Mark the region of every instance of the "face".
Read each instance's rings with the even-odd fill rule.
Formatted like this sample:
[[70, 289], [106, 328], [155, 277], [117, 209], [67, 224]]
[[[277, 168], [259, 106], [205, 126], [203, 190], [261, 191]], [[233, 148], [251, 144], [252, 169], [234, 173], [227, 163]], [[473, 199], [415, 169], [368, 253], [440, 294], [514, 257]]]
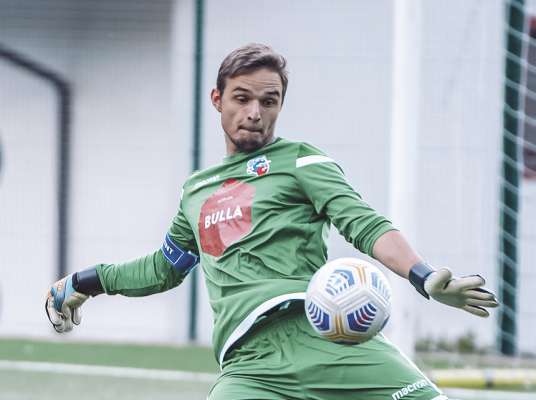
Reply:
[[214, 107], [220, 112], [222, 126], [225, 133], [226, 146], [228, 155], [240, 152], [252, 152], [273, 141], [276, 121], [282, 105], [282, 82], [278, 73], [264, 68], [246, 74], [227, 79], [223, 94], [217, 89], [212, 90], [211, 97]]

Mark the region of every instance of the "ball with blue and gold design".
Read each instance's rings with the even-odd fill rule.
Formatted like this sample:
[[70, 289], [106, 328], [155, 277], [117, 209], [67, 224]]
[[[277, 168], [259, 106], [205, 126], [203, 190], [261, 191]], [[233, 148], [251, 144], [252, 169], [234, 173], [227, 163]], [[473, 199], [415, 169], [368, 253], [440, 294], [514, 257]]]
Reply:
[[387, 279], [380, 269], [367, 261], [354, 258], [341, 258], [329, 262], [321, 267], [313, 276], [307, 288], [305, 303], [305, 309], [307, 317], [315, 331], [322, 336], [332, 341], [347, 344], [359, 344], [371, 339], [383, 329], [389, 319], [391, 304], [391, 289]]

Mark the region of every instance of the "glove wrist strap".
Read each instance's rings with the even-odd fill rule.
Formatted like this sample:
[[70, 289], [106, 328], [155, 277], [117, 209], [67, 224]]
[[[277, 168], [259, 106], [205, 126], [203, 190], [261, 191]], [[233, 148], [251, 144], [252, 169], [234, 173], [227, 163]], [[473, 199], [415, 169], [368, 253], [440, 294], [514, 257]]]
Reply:
[[434, 269], [430, 267], [427, 263], [423, 262], [418, 262], [410, 269], [409, 276], [409, 280], [414, 287], [415, 287], [417, 291], [427, 299], [429, 299], [429, 295], [425, 292], [424, 285], [427, 277], [435, 271]]
[[81, 271], [74, 273], [72, 278], [72, 282], [74, 290], [87, 295], [94, 296], [104, 293], [104, 290], [101, 283], [97, 273], [96, 267], [91, 267], [91, 268]]

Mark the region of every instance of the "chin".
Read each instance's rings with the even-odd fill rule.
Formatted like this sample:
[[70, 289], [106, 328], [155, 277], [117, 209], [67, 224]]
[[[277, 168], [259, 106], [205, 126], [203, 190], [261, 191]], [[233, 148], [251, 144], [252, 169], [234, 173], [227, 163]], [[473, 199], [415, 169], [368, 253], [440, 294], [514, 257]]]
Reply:
[[255, 151], [259, 149], [265, 145], [267, 141], [265, 135], [255, 135], [256, 137], [249, 136], [245, 136], [239, 137], [232, 141], [237, 148], [242, 152], [251, 152]]
[[258, 150], [264, 146], [268, 143], [273, 139], [273, 135], [266, 131], [254, 133], [249, 133], [241, 132], [239, 129], [230, 134], [225, 131], [227, 138], [233, 144], [237, 151], [245, 153], [250, 153]]
[[235, 144], [242, 152], [253, 152], [259, 149], [264, 146], [265, 143], [262, 141], [252, 141], [249, 140], [245, 141], [241, 141]]

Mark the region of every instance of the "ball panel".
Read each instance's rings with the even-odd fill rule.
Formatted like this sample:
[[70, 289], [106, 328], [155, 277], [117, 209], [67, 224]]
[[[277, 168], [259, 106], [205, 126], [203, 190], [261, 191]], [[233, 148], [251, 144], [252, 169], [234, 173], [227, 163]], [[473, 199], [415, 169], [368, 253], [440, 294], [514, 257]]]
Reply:
[[382, 272], [378, 271], [371, 271], [371, 277], [372, 287], [380, 296], [384, 298], [386, 302], [389, 302], [391, 297], [391, 292], [390, 288], [380, 274]]
[[346, 315], [347, 320], [350, 331], [359, 332], [366, 332], [371, 326], [376, 316], [378, 309], [371, 303], [367, 303], [354, 311]]
[[354, 276], [350, 270], [344, 269], [336, 269], [330, 274], [324, 289], [329, 295], [333, 297], [345, 292], [346, 291], [355, 284]]
[[323, 332], [329, 331], [331, 329], [331, 325], [330, 321], [331, 319], [329, 314], [318, 305], [314, 302], [310, 302], [307, 307], [308, 314], [310, 322], [320, 331]]

